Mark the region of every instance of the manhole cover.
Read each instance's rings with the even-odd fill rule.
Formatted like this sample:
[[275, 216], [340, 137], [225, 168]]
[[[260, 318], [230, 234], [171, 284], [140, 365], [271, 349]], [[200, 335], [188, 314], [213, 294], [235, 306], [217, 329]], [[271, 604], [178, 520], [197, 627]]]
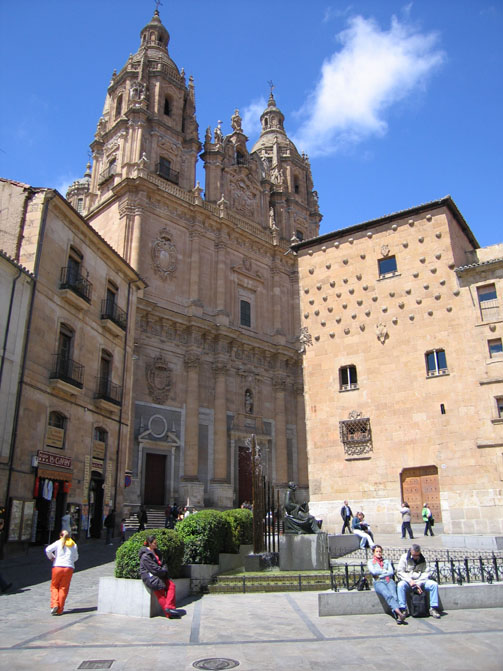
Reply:
[[232, 669], [239, 666], [239, 662], [235, 660], [228, 658], [209, 658], [195, 661], [192, 666], [197, 669], [209, 670], [214, 671], [218, 671], [228, 669]]
[[86, 660], [81, 663], [78, 669], [109, 669], [112, 665], [115, 660]]

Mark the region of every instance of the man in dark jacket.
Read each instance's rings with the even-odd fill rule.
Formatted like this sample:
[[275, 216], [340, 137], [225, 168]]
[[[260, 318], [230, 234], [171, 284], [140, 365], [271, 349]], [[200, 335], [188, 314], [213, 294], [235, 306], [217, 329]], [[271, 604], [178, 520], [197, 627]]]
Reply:
[[106, 531], [106, 538], [105, 543], [108, 545], [113, 545], [112, 541], [115, 524], [115, 511], [113, 508], [109, 513], [105, 519], [104, 524]]
[[352, 533], [351, 526], [350, 527], [351, 520], [353, 516], [352, 511], [349, 505], [347, 500], [345, 500], [340, 512], [343, 522], [341, 534], [345, 534], [345, 529], [347, 528], [349, 533]]
[[148, 519], [147, 514], [144, 507], [142, 506], [141, 505], [140, 509], [137, 514], [138, 519], [139, 523], [138, 531], [142, 531], [145, 530], [145, 526], [148, 522]]
[[157, 598], [160, 605], [168, 618], [180, 618], [182, 611], [176, 610], [176, 588], [174, 582], [169, 579], [168, 570], [167, 566], [162, 561], [161, 555], [157, 548], [157, 541], [155, 536], [147, 536], [144, 547], [140, 548], [139, 556], [140, 558], [140, 575], [145, 585], [152, 590]]

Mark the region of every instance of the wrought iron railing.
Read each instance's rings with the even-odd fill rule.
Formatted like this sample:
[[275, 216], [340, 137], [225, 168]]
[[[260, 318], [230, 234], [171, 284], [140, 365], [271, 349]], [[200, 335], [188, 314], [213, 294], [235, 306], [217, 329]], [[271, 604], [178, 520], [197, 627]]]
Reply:
[[114, 301], [109, 299], [103, 299], [101, 303], [101, 319], [107, 319], [111, 321], [125, 331], [127, 326], [127, 313], [116, 305]]
[[99, 174], [98, 182], [98, 186], [104, 183], [108, 180], [110, 179], [117, 174], [117, 169], [115, 164], [109, 166], [105, 169]]
[[177, 185], [179, 184], [179, 173], [164, 165], [160, 163], [157, 163], [156, 168], [156, 174], [164, 179], [173, 183]]
[[53, 367], [50, 375], [50, 379], [58, 379], [81, 389], [83, 388], [84, 370], [84, 366], [77, 362], [61, 354], [53, 354]]
[[122, 387], [114, 383], [107, 377], [97, 377], [97, 390], [95, 396], [96, 399], [101, 399], [120, 406], [122, 402]]
[[[500, 581], [503, 577], [503, 557], [493, 553], [488, 556], [469, 557], [445, 559], [436, 559], [428, 562], [429, 566], [434, 569], [431, 578], [440, 585], [453, 584], [461, 585], [465, 583], [491, 583]], [[365, 575], [372, 585], [372, 577], [368, 571], [366, 563], [342, 564], [330, 562], [331, 588], [335, 591], [342, 589], [354, 589], [361, 575]], [[392, 565], [396, 569], [396, 564], [392, 561]]]
[[92, 290], [92, 284], [72, 267], [61, 267], [59, 289], [69, 289], [89, 303], [91, 302]]

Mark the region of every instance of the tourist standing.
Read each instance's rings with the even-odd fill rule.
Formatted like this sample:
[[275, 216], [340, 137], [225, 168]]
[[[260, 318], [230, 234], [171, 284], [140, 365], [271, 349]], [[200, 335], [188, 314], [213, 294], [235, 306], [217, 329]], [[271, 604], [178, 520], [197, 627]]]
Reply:
[[341, 534], [345, 534], [345, 529], [347, 528], [349, 533], [352, 533], [351, 526], [351, 520], [353, 516], [352, 511], [349, 505], [347, 500], [345, 500], [340, 512], [343, 522]]
[[112, 545], [113, 532], [115, 527], [115, 511], [113, 508], [106, 517], [104, 523], [106, 530], [106, 538], [105, 543], [108, 545]]
[[410, 508], [408, 503], [404, 501], [400, 510], [402, 517], [402, 539], [406, 539], [406, 532], [408, 532], [410, 540], [414, 538], [413, 533], [411, 527], [411, 515]]
[[145, 530], [145, 526], [148, 522], [148, 519], [147, 514], [144, 507], [142, 505], [137, 515], [139, 523], [138, 531], [142, 531]]
[[427, 536], [429, 531], [430, 536], [435, 536], [432, 529], [433, 523], [433, 518], [431, 510], [429, 508], [426, 502], [423, 505], [422, 514], [422, 518], [425, 523], [424, 535]]
[[46, 555], [53, 563], [51, 585], [50, 589], [51, 595], [51, 604], [50, 606], [52, 615], [62, 615], [74, 569], [78, 556], [78, 549], [76, 544], [65, 529], [60, 532], [60, 539], [45, 548]]

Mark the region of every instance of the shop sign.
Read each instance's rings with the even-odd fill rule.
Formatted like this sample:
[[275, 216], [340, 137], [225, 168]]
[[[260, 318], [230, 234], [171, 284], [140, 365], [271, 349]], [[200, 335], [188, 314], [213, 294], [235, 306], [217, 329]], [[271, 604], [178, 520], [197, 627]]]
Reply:
[[72, 458], [47, 452], [39, 450], [37, 456], [39, 465], [44, 465], [55, 466], [53, 467], [72, 469]]
[[104, 442], [95, 440], [93, 444], [93, 459], [97, 459], [104, 460], [105, 454], [105, 450], [106, 446]]
[[103, 473], [104, 469], [104, 462], [103, 460], [95, 459], [93, 458], [91, 467], [92, 471]]
[[52, 426], [48, 426], [47, 429], [46, 442], [46, 446], [58, 448], [62, 449], [64, 445], [64, 429]]

